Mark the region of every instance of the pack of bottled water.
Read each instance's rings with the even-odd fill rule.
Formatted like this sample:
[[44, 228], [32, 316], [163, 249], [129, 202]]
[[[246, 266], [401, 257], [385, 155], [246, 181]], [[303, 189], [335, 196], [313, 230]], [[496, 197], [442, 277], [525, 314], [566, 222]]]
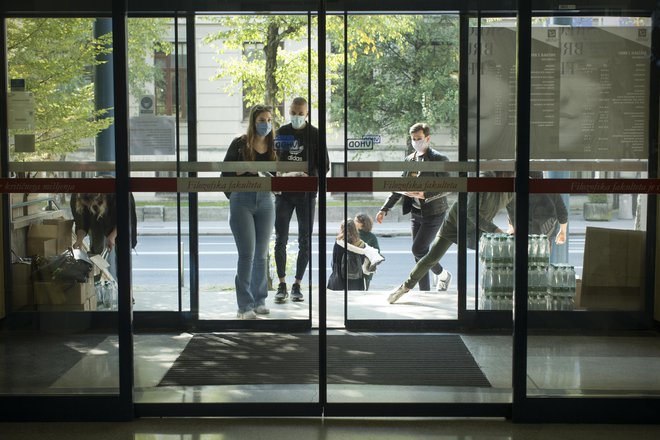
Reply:
[[576, 290], [576, 274], [574, 266], [566, 264], [551, 264], [547, 272], [549, 301], [547, 310], [573, 310], [574, 306], [574, 301]]
[[497, 233], [484, 233], [481, 238], [479, 244], [480, 260], [482, 264], [481, 291], [481, 308], [489, 310], [511, 310], [513, 306], [514, 264], [515, 243], [513, 235]]
[[[550, 264], [550, 245], [547, 235], [532, 234], [528, 238], [528, 310], [573, 310], [575, 291], [575, 270], [573, 266], [562, 264]], [[487, 310], [511, 310], [513, 306], [514, 278], [514, 264], [515, 244], [513, 235], [493, 233], [486, 233], [481, 236], [479, 244], [479, 253], [482, 267], [481, 272], [480, 308]]]

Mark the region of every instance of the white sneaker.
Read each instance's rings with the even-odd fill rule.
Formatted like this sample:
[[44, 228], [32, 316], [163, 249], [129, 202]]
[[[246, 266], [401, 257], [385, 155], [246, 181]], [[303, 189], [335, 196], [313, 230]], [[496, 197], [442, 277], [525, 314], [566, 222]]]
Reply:
[[402, 296], [411, 290], [409, 289], [402, 284], [396, 289], [388, 296], [388, 302], [391, 304], [395, 303]]
[[449, 288], [451, 283], [452, 275], [448, 270], [444, 269], [441, 273], [434, 278], [434, 280], [437, 280], [436, 285], [437, 291], [447, 291]]
[[263, 305], [258, 305], [254, 310], [255, 313], [261, 315], [266, 315], [270, 313], [270, 311], [267, 307]]
[[240, 310], [237, 314], [237, 318], [242, 320], [245, 319], [245, 320], [250, 319], [256, 319], [257, 317], [257, 315], [254, 310], [248, 310], [248, 311], [241, 313]]

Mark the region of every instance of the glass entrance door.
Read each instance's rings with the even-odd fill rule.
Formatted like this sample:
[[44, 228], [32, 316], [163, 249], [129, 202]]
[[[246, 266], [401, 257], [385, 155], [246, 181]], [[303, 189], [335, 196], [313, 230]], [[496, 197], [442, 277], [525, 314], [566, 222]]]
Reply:
[[[375, 3], [348, 7], [321, 3], [227, 5], [187, 2], [184, 13], [165, 11], [150, 2], [131, 2], [129, 18], [116, 2], [89, 16], [57, 9], [24, 14], [5, 8], [6, 99], [9, 121], [2, 134], [4, 296], [0, 310], [3, 384], [0, 397], [11, 418], [26, 418], [19, 410], [29, 404], [37, 418], [107, 419], [137, 416], [493, 416], [528, 420], [649, 421], [657, 414], [654, 268], [656, 235], [658, 92], [654, 26], [651, 6], [641, 1], [616, 10], [593, 6], [553, 11], [522, 8], [469, 10], [459, 1], [431, 11], [424, 1], [386, 9]], [[48, 270], [49, 264], [85, 265], [92, 260], [87, 279], [71, 281], [78, 271]], [[82, 217], [99, 226], [116, 207], [116, 228], [93, 232]]]
[[[144, 258], [144, 272], [157, 280], [145, 288], [157, 296], [164, 291], [159, 284], [167, 279], [171, 298], [179, 298], [178, 309], [145, 310], [141, 318], [150, 334], [137, 337], [136, 371], [144, 372], [144, 380], [138, 388], [137, 403], [162, 404], [181, 396], [190, 403], [239, 403], [312, 402], [318, 399], [318, 335], [311, 331], [313, 318], [318, 323], [318, 293], [313, 255], [316, 246], [315, 223], [318, 135], [315, 125], [318, 113], [312, 47], [316, 47], [310, 14], [297, 11], [286, 14], [265, 15], [262, 11], [228, 15], [190, 15], [170, 20], [162, 50], [153, 57], [163, 81], [154, 83], [157, 116], [138, 114], [133, 121], [151, 128], [156, 118], [162, 128], [171, 123], [172, 133], [158, 132], [173, 142], [170, 154], [157, 149], [152, 163], [136, 153], [134, 157], [143, 175], [135, 173], [133, 181], [140, 189], [150, 211], [161, 217], [143, 223], [150, 229], [153, 249]], [[163, 277], [149, 269], [160, 258]], [[167, 330], [153, 331], [154, 322]], [[170, 352], [165, 358], [154, 353]], [[161, 178], [164, 167], [170, 174]]]
[[[339, 412], [342, 404], [419, 403], [418, 412], [426, 405], [489, 403], [487, 411], [502, 412], [511, 399], [511, 337], [494, 329], [493, 321], [511, 325], [512, 309], [483, 310], [478, 298], [481, 281], [477, 232], [507, 231], [507, 206], [512, 199], [512, 179], [501, 176], [477, 174], [480, 168], [511, 173], [515, 165], [511, 157], [497, 157], [499, 167], [490, 165], [467, 147], [481, 127], [462, 124], [471, 114], [465, 110], [481, 96], [467, 70], [470, 26], [469, 14], [384, 12], [376, 14], [347, 14], [327, 17], [341, 24], [341, 32], [330, 44], [338, 60], [337, 89], [328, 111], [340, 126], [335, 136], [329, 138], [333, 176], [328, 180], [327, 271], [344, 277], [341, 284], [327, 291], [328, 302], [337, 301], [344, 307], [335, 311], [334, 325], [352, 332], [346, 344], [368, 340], [363, 348], [366, 371], [361, 381], [353, 384], [329, 383], [329, 405]], [[371, 247], [376, 247], [384, 258], [374, 273], [356, 281], [349, 271], [352, 256]], [[468, 321], [472, 325], [481, 320], [483, 335], [477, 336], [458, 330]], [[374, 40], [361, 39], [363, 29], [374, 29]], [[350, 362], [334, 370], [338, 375], [350, 371]], [[376, 364], [382, 368], [382, 376], [367, 374]], [[414, 378], [397, 380], [398, 374], [408, 375], [415, 370]], [[350, 238], [352, 228], [360, 228], [356, 239]], [[343, 358], [339, 353], [332, 353], [329, 362]], [[389, 347], [384, 359], [380, 358], [384, 345]], [[335, 98], [343, 104], [336, 107]]]

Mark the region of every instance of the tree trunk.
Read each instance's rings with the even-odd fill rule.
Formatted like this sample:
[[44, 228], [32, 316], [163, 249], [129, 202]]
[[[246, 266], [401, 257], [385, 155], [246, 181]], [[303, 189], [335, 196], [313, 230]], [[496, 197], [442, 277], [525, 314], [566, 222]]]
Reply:
[[275, 77], [275, 74], [277, 66], [277, 55], [280, 39], [278, 24], [272, 22], [268, 24], [267, 40], [264, 46], [264, 50], [266, 59], [265, 76], [266, 85], [265, 90], [265, 104], [275, 107], [276, 103], [276, 97], [279, 90]]

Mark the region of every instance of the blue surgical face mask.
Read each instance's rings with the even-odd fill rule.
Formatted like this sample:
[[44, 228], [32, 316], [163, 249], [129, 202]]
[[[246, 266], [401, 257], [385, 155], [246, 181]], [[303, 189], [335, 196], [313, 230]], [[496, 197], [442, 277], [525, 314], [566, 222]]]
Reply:
[[294, 129], [298, 129], [302, 128], [305, 124], [305, 116], [295, 115], [291, 115], [291, 122], [292, 126]]
[[272, 128], [272, 123], [268, 122], [257, 122], [255, 126], [256, 130], [256, 133], [260, 136], [264, 137], [268, 135], [271, 132]]

